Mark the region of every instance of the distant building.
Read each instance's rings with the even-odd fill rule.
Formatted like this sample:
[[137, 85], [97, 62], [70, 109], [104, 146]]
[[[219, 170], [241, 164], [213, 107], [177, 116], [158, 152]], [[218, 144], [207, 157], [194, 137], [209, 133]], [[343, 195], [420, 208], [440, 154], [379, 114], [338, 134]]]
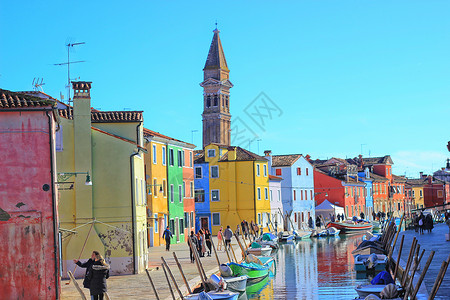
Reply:
[[210, 176], [209, 171], [209, 164], [205, 161], [204, 152], [203, 150], [195, 150], [194, 153], [194, 165], [195, 207], [196, 216], [195, 217], [195, 233], [202, 228], [212, 229], [210, 202], [210, 195], [209, 180]]
[[60, 299], [60, 265], [59, 254], [60, 254], [58, 229], [59, 223], [58, 213], [59, 191], [57, 185], [56, 152], [56, 132], [58, 128], [58, 118], [56, 110], [56, 101], [31, 96], [0, 89], [0, 225], [0, 239], [1, 267], [0, 276], [1, 298], [6, 299]]
[[282, 188], [281, 183], [283, 179], [282, 177], [269, 174], [269, 183], [270, 201], [271, 217], [269, 223], [271, 228], [279, 231], [283, 229], [283, 215], [280, 213], [283, 211], [282, 200]]

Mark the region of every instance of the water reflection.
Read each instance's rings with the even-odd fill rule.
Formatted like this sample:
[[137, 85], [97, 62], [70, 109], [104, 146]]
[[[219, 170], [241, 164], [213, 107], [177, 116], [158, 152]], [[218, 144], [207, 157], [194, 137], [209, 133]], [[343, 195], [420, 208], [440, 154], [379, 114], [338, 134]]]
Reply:
[[357, 295], [354, 289], [356, 285], [367, 281], [366, 277], [357, 279], [354, 269], [354, 259], [351, 253], [357, 246], [361, 242], [362, 234], [357, 235], [323, 238], [314, 238], [287, 244], [282, 244], [275, 256], [277, 266], [277, 270], [273, 277], [269, 278], [267, 285], [258, 292], [247, 293], [248, 299], [354, 299]]

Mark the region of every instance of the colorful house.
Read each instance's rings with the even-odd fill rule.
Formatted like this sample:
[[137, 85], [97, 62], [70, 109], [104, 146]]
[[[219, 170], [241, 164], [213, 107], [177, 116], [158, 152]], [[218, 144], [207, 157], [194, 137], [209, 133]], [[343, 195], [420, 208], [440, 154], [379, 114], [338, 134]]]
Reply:
[[1, 298], [6, 299], [60, 299], [60, 280], [59, 275], [60, 269], [58, 223], [58, 195], [56, 161], [55, 133], [57, 129], [58, 117], [55, 108], [55, 102], [5, 90], [0, 90], [0, 149], [0, 249], [2, 265], [0, 280]]
[[209, 194], [209, 198], [211, 215], [212, 223], [212, 233], [217, 234], [219, 227], [229, 225], [234, 228], [243, 220], [254, 221], [267, 231], [267, 223], [271, 213], [270, 208], [268, 167], [266, 159], [242, 148], [231, 146], [226, 148], [216, 144], [210, 144], [204, 148], [204, 159], [209, 168]]
[[373, 204], [373, 180], [374, 179], [370, 178], [370, 173], [368, 167], [366, 167], [363, 172], [359, 171], [358, 174], [360, 181], [364, 182], [366, 184], [364, 193], [365, 195], [365, 210], [364, 212], [366, 216], [366, 219], [368, 219], [372, 220], [373, 218], [374, 207]]
[[424, 179], [416, 179], [408, 178], [406, 184], [407, 185], [411, 188], [411, 196], [413, 203], [414, 201], [414, 207], [411, 209], [420, 209], [425, 208], [424, 195], [424, 188], [425, 184], [423, 180]]
[[307, 159], [300, 154], [284, 155], [271, 155], [271, 151], [265, 151], [265, 157], [269, 162], [270, 175], [280, 176], [284, 179], [281, 181], [282, 193], [283, 214], [290, 217], [292, 222], [284, 225], [290, 227], [292, 223], [295, 228], [290, 229], [300, 229], [308, 227], [308, 221], [310, 217], [315, 218], [314, 176], [313, 167]]
[[203, 150], [195, 150], [194, 153], [195, 192], [195, 233], [202, 228], [212, 228], [211, 218], [210, 201], [209, 174], [209, 164], [205, 162]]
[[[60, 226], [63, 231], [62, 244], [63, 276], [67, 276], [67, 270], [74, 270], [75, 266], [72, 260], [76, 258], [88, 258], [91, 250], [98, 250], [111, 265], [111, 274], [131, 274], [144, 271], [147, 266], [148, 255], [146, 205], [146, 194], [143, 139], [143, 119], [141, 111], [100, 111], [91, 109], [90, 82], [71, 82], [74, 90], [73, 106], [60, 107], [59, 114], [61, 118], [60, 129], [62, 133], [62, 144], [60, 150], [56, 155], [57, 159], [58, 180], [65, 189], [61, 191], [59, 211], [61, 221]], [[77, 268], [75, 275], [79, 277], [84, 276], [85, 270]]]
[[269, 184], [270, 198], [271, 218], [269, 222], [272, 229], [275, 228], [277, 232], [278, 230], [282, 229], [283, 223], [283, 216], [281, 212], [283, 211], [282, 198], [282, 188], [281, 183], [283, 179], [282, 177], [269, 174]]

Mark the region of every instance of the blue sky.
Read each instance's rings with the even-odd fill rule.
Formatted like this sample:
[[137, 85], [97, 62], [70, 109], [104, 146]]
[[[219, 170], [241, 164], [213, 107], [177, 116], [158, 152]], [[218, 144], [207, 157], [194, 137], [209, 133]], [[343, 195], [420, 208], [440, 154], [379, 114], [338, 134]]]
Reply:
[[[87, 61], [71, 66], [72, 79], [92, 81], [92, 106], [102, 110], [144, 110], [145, 127], [201, 146], [202, 72], [217, 19], [233, 85], [230, 102], [233, 120], [243, 121], [254, 133], [249, 150], [260, 153], [269, 148], [275, 154], [302, 153], [317, 158], [356, 156], [362, 151], [363, 156], [391, 155], [394, 161], [394, 172], [399, 175], [418, 176], [419, 171], [430, 172], [444, 166], [448, 153], [445, 145], [449, 139], [450, 87], [450, 0], [396, 1], [323, 1], [134, 1], [126, 3], [122, 1], [3, 1], [0, 5], [0, 35], [2, 42], [0, 53], [0, 87], [11, 91], [31, 90], [34, 77], [44, 78], [44, 92], [56, 98], [66, 93], [67, 68], [52, 64], [67, 61], [67, 42], [86, 42], [71, 51], [71, 59]], [[259, 128], [245, 112], [262, 91], [280, 109]]]

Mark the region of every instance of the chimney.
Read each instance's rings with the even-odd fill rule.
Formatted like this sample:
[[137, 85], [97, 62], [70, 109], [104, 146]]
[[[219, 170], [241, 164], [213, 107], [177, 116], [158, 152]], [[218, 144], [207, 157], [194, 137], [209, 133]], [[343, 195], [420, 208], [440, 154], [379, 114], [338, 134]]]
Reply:
[[421, 180], [424, 176], [423, 177], [423, 172], [418, 173], [420, 174], [420, 175]]
[[272, 168], [272, 154], [271, 156], [272, 151], [270, 150], [266, 150], [264, 151], [265, 157], [268, 161], [268, 165], [269, 173], [270, 175], [271, 166]]
[[311, 156], [308, 154], [305, 156], [306, 160], [310, 161]]
[[228, 152], [227, 153], [229, 162], [231, 160], [236, 160], [236, 148], [232, 146], [231, 146], [227, 148]]
[[448, 158], [447, 160], [446, 169], [450, 171], [450, 159]]
[[428, 184], [432, 184], [432, 177], [430, 174], [428, 177]]

